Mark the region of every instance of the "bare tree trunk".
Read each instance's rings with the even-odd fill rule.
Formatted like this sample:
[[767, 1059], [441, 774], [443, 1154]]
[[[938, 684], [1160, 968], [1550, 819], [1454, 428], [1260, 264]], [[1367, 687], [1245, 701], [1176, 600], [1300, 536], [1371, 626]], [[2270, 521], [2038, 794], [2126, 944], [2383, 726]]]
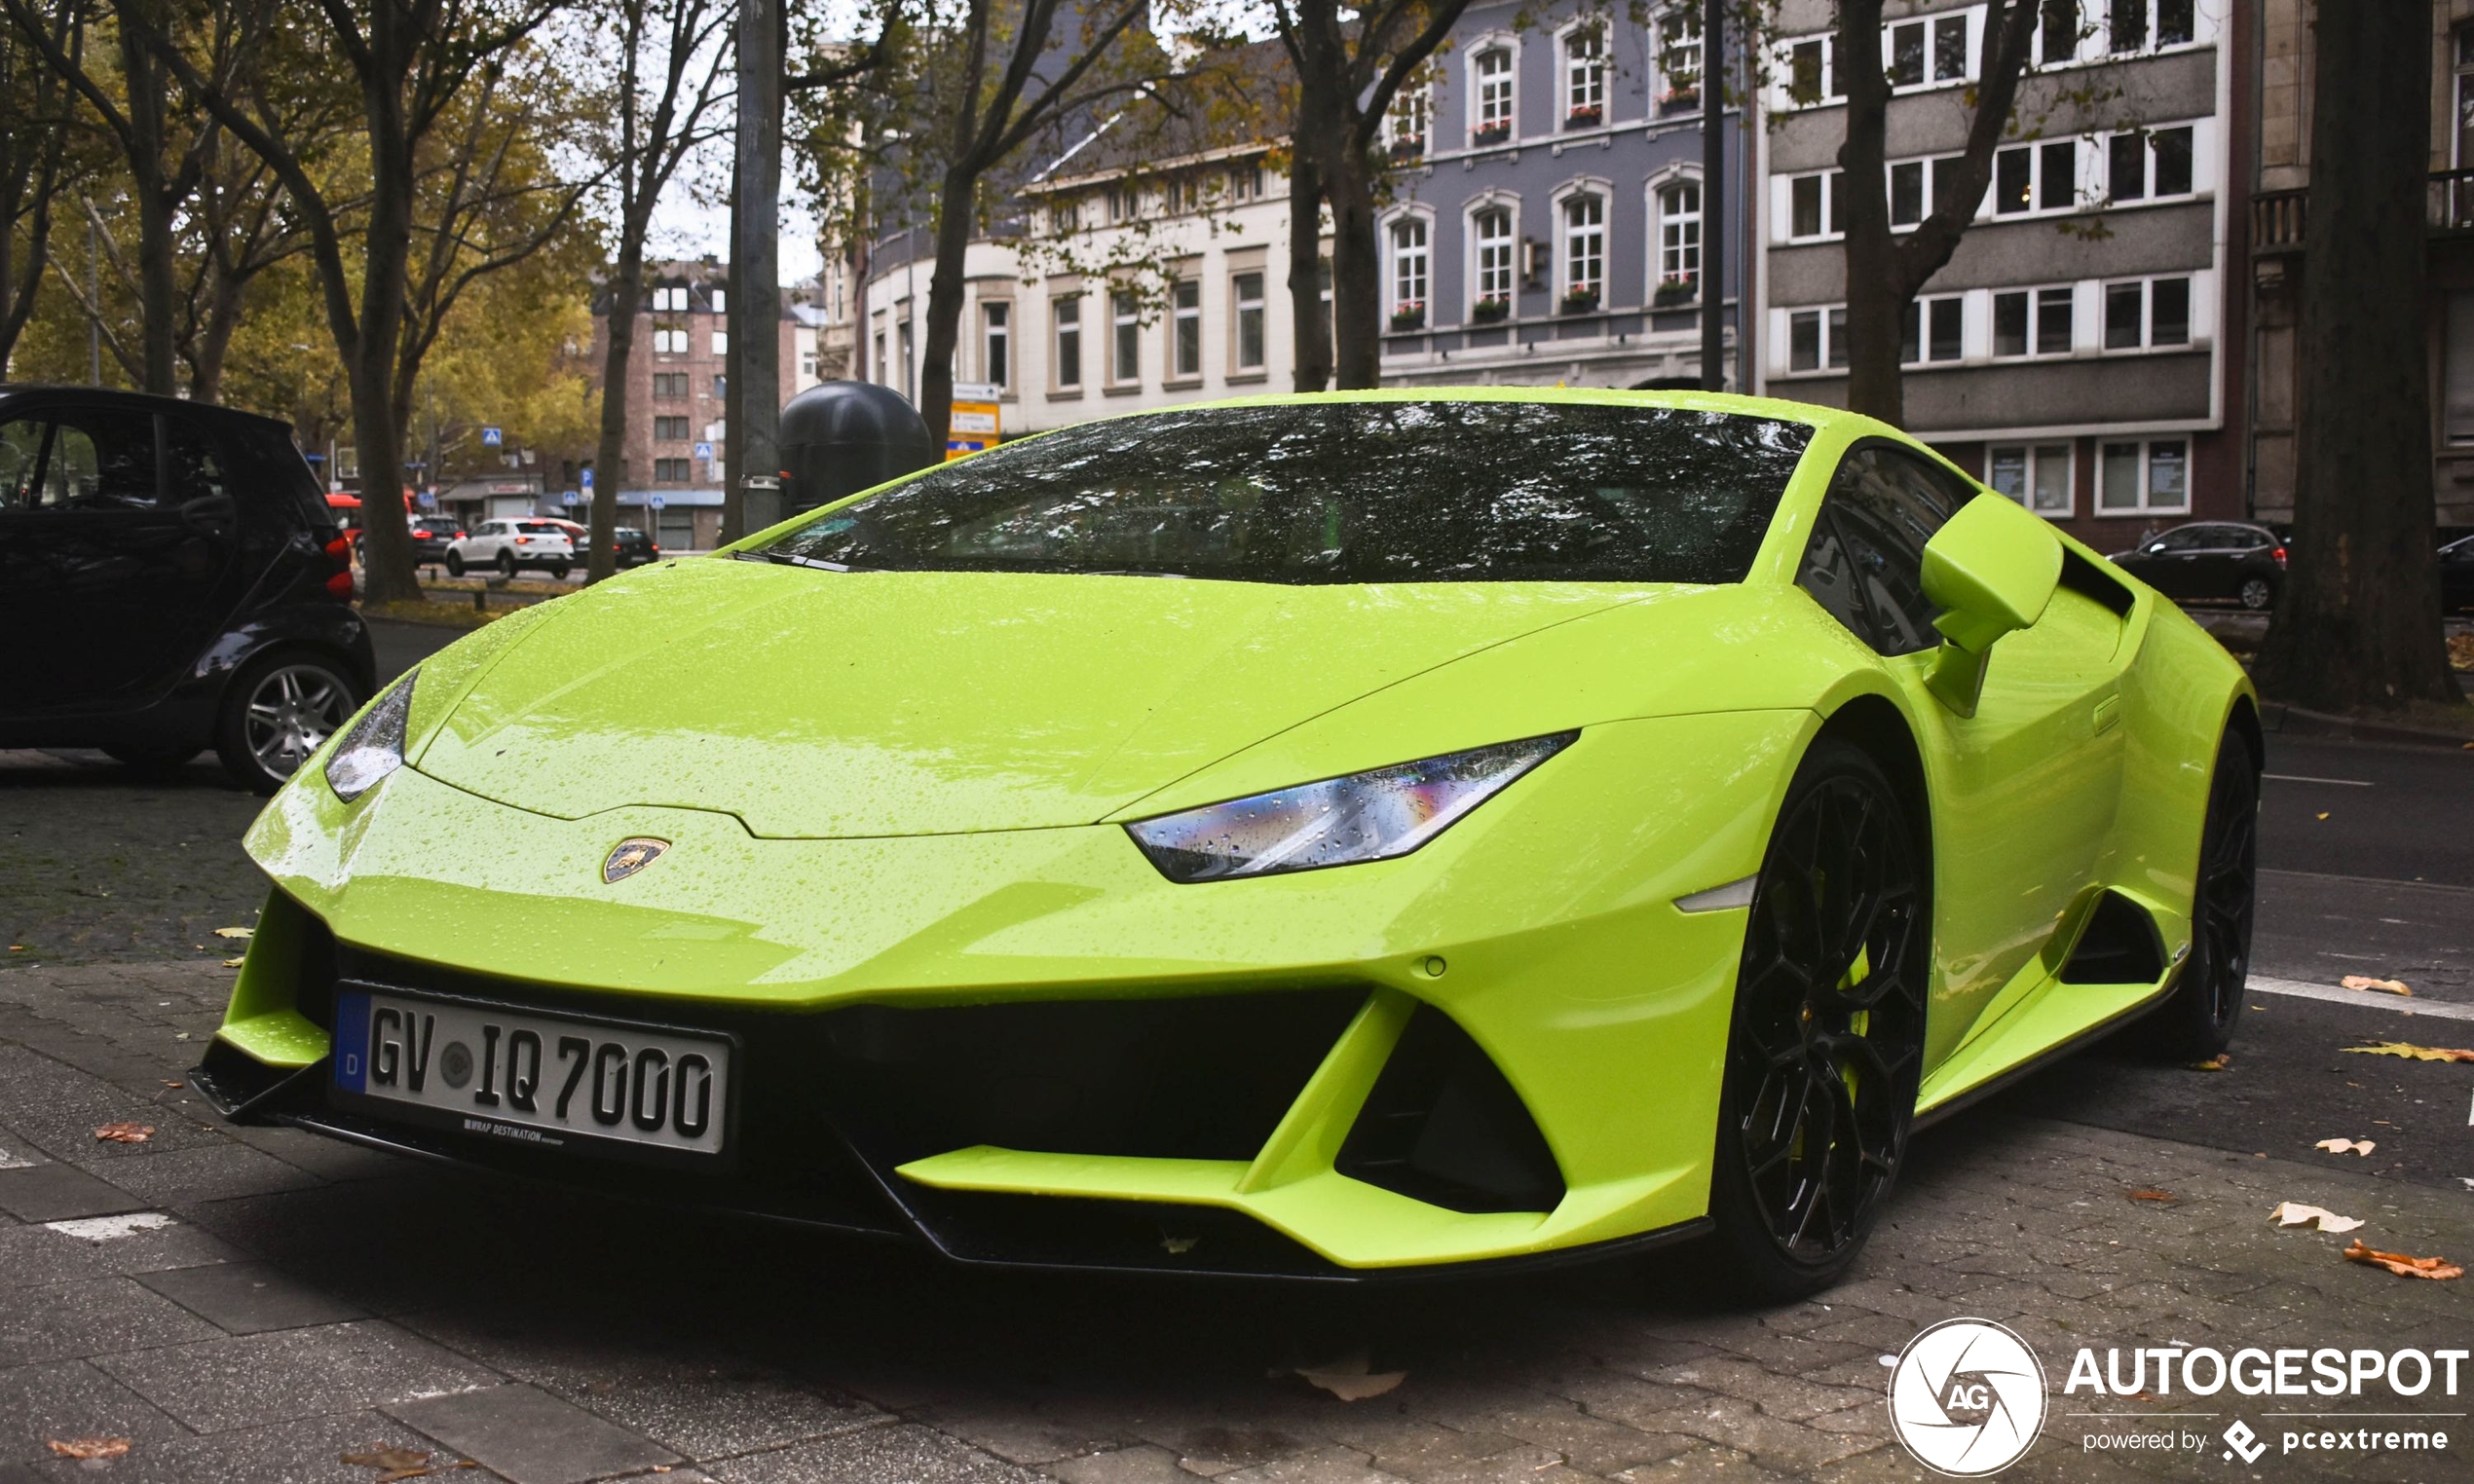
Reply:
[[973, 206], [975, 173], [966, 177], [950, 170], [942, 183], [934, 248], [934, 263], [927, 303], [926, 330], [916, 389], [918, 409], [927, 422], [931, 449], [941, 450], [949, 438], [955, 353], [958, 345], [967, 249], [975, 226]]
[[1322, 245], [1323, 181], [1312, 157], [1301, 149], [1292, 154], [1290, 180], [1289, 283], [1293, 327], [1293, 390], [1299, 392], [1319, 392], [1327, 389], [1331, 374], [1331, 336], [1322, 309]]
[[2295, 525], [2290, 571], [2256, 669], [2263, 688], [2297, 705], [2329, 711], [2394, 710], [2418, 702], [2464, 705], [2448, 666], [2440, 621], [2428, 381], [2425, 210], [2432, 29], [2424, 7], [2400, 5], [2323, 10], [2314, 28], [2316, 80], [2299, 350], [2302, 372]]
[[392, 4], [373, 6], [370, 45], [375, 75], [363, 88], [372, 174], [357, 321], [349, 339], [339, 336], [350, 382], [360, 465], [366, 599], [373, 603], [422, 600], [403, 501], [402, 429], [394, 395], [398, 345], [404, 326], [416, 172], [404, 111], [403, 85], [423, 37], [408, 33], [408, 19]]
[[1345, 144], [1332, 152], [1325, 184], [1333, 218], [1332, 252], [1332, 315], [1334, 386], [1336, 390], [1368, 390], [1379, 386], [1383, 299], [1371, 170], [1366, 151]]
[[586, 564], [587, 582], [597, 582], [616, 574], [615, 544], [618, 502], [629, 416], [627, 401], [633, 340], [642, 298], [644, 231], [640, 223], [622, 223], [619, 258], [610, 282], [610, 296], [605, 320], [607, 339], [602, 383], [602, 403], [595, 458], [595, 479], [588, 520], [590, 549]]

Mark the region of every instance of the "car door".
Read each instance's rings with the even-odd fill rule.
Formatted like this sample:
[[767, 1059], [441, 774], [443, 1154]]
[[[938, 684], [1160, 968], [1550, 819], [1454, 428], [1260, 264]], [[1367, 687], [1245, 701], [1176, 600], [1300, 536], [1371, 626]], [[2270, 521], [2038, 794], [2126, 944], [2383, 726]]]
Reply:
[[2185, 596], [2202, 600], [2233, 598], [2237, 594], [2249, 557], [2259, 544], [2257, 535], [2246, 527], [2213, 524], [2184, 528], [2195, 533], [2194, 543], [2189, 558], [2189, 591]]
[[1917, 723], [1933, 797], [1936, 969], [1939, 977], [1927, 1047], [1929, 1067], [1958, 1046], [1984, 1016], [2002, 987], [2064, 923], [2091, 882], [2115, 818], [2122, 763], [2117, 694], [2123, 656], [2119, 614], [2084, 594], [2065, 586], [2036, 624], [2004, 638], [1994, 649], [1975, 716], [1960, 718], [1931, 694], [1926, 683], [1939, 639], [1922, 583], [1923, 545], [1977, 490], [1956, 473], [1895, 444], [1872, 442], [1850, 451], [1833, 480], [1807, 558], [1805, 587], [1884, 657]]
[[2201, 528], [2186, 526], [2167, 532], [2140, 547], [2140, 560], [2130, 568], [2136, 575], [2168, 597], [2183, 599], [2198, 597], [2198, 574], [2195, 564], [2203, 535]]
[[160, 456], [161, 419], [142, 408], [70, 404], [47, 408], [40, 462], [10, 509], [11, 572], [29, 583], [18, 600], [43, 603], [44, 628], [61, 641], [19, 650], [25, 673], [17, 702], [30, 712], [77, 714], [129, 708], [158, 695], [193, 663], [227, 608], [224, 582], [233, 566], [235, 520], [228, 493], [174, 482], [173, 471]]
[[488, 564], [495, 561], [502, 522], [486, 521], [473, 531], [464, 546], [464, 559], [468, 566]]

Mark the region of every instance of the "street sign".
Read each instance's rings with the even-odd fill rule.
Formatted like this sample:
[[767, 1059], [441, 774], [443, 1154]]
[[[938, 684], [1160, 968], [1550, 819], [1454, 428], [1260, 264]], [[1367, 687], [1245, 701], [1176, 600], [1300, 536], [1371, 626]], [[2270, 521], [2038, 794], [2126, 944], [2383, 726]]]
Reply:
[[594, 470], [588, 465], [581, 470], [580, 478], [581, 489], [589, 491], [594, 487]]
[[710, 463], [715, 458], [714, 445], [710, 442], [696, 442], [693, 447], [693, 458]]
[[983, 383], [954, 383], [951, 397], [956, 402], [997, 402], [1001, 397], [1005, 389], [995, 384]]
[[1000, 407], [996, 394], [1000, 389], [981, 384], [962, 384], [956, 387], [949, 417], [948, 460], [982, 451], [999, 442]]
[[575, 491], [562, 492], [561, 502], [563, 506], [571, 508], [577, 506], [580, 501], [580, 494]]
[[665, 507], [666, 502], [663, 496], [657, 493], [651, 496], [649, 500], [649, 504], [651, 508], [657, 511]]
[[420, 507], [427, 509], [435, 507], [437, 502], [434, 493], [427, 490], [418, 493], [417, 501]]
[[503, 445], [503, 437], [502, 428], [495, 427], [484, 427], [481, 430], [483, 447], [498, 447]]

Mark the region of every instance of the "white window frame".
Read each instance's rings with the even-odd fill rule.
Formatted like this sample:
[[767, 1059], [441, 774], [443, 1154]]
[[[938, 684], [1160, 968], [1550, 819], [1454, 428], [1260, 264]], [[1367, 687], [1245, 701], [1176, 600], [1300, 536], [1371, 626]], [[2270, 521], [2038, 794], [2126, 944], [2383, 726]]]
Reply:
[[727, 291], [724, 285], [716, 284], [707, 288], [708, 307], [711, 313], [718, 315], [727, 315]]
[[[1773, 307], [1770, 314], [1771, 376], [1781, 379], [1814, 378], [1844, 375], [1847, 369], [1844, 348], [1846, 307], [1845, 303]], [[1809, 317], [1815, 326], [1817, 364], [1808, 368], [1793, 365], [1793, 336], [1798, 320]], [[1832, 349], [1839, 352], [1834, 360]]]
[[1595, 236], [1597, 309], [1608, 309], [1611, 298], [1608, 271], [1611, 264], [1613, 194], [1609, 182], [1593, 177], [1568, 182], [1553, 196], [1555, 243], [1555, 306], [1557, 314], [1578, 285], [1573, 274], [1573, 207], [1585, 199], [1596, 202], [1597, 221], [1589, 229]]
[[[1976, 221], [2010, 221], [2064, 216], [2091, 209], [2103, 200], [2101, 181], [2103, 153], [2091, 136], [2066, 136], [2031, 139], [2005, 145], [1995, 151], [1985, 199], [1977, 204]], [[2025, 150], [2029, 170], [2026, 207], [2013, 211], [2001, 210], [2001, 164], [2004, 157]], [[2069, 203], [2059, 206], [2045, 204], [2048, 147], [2069, 144], [2073, 148]]]
[[[1397, 150], [1405, 144], [1412, 145], [1419, 154], [1432, 147], [1433, 98], [1431, 87], [1424, 84], [1410, 84], [1400, 89], [1385, 116], [1382, 132], [1382, 142], [1387, 150]], [[1241, 190], [1233, 194], [1238, 201], [1247, 200]]]
[[717, 355], [727, 354], [729, 351], [729, 336], [726, 328], [716, 327], [710, 331], [710, 353]]
[[[1469, 42], [1465, 102], [1467, 134], [1472, 148], [1489, 148], [1517, 142], [1520, 138], [1518, 75], [1520, 66], [1520, 47], [1518, 39], [1508, 32], [1491, 32]], [[1488, 122], [1489, 80], [1481, 70], [1487, 57], [1500, 55], [1506, 60], [1501, 82], [1505, 108], [1502, 121], [1508, 128], [1504, 138], [1496, 144], [1479, 145], [1478, 130]]]
[[[1986, 446], [1984, 485], [2048, 520], [2067, 520], [2076, 516], [2076, 442], [2072, 439], [2007, 442]], [[1996, 463], [2006, 455], [2015, 455], [2020, 463], [2021, 484], [2017, 492], [2004, 490], [1996, 481]], [[2061, 471], [2062, 502], [2057, 506], [2039, 505], [2038, 501], [2043, 492], [2041, 475], [2057, 464]]]
[[687, 288], [682, 284], [663, 284], [655, 286], [652, 294], [650, 308], [652, 313], [660, 314], [687, 313]]
[[689, 331], [683, 326], [656, 325], [654, 331], [654, 350], [656, 354], [689, 354]]
[[[1948, 294], [1919, 295], [1910, 303], [1910, 309], [1918, 317], [1918, 357], [1912, 360], [1902, 357], [1901, 366], [1913, 369], [1927, 369], [1964, 365], [1968, 359], [1970, 341], [1968, 320], [1975, 296], [1966, 292]], [[1952, 356], [1934, 357], [1931, 353], [1931, 305], [1954, 303], [1960, 308], [1960, 340], [1958, 353]]]
[[[1201, 381], [1204, 364], [1203, 326], [1203, 282], [1199, 277], [1181, 277], [1170, 285], [1170, 312], [1167, 317], [1167, 327], [1164, 384], [1189, 384]], [[1192, 354], [1189, 367], [1183, 352], [1187, 348], [1187, 332], [1190, 327]], [[1192, 299], [1190, 306], [1182, 301], [1190, 288]]]
[[[1645, 255], [1648, 278], [1644, 302], [1654, 304], [1661, 285], [1674, 278], [1683, 278], [1694, 285], [1693, 302], [1697, 302], [1702, 291], [1700, 273], [1706, 266], [1703, 251], [1705, 241], [1703, 181], [1698, 171], [1682, 167], [1662, 173], [1646, 183], [1645, 209], [1650, 225], [1650, 251]], [[1669, 226], [1691, 226], [1692, 238], [1689, 249], [1695, 268], [1690, 275], [1670, 273], [1670, 258], [1680, 258], [1683, 244], [1668, 242]], [[1694, 207], [1670, 220], [1667, 201], [1668, 193], [1688, 188], [1694, 193]]]
[[1502, 317], [1487, 323], [1504, 323], [1519, 317], [1518, 301], [1522, 277], [1519, 197], [1507, 192], [1488, 191], [1464, 202], [1464, 229], [1461, 235], [1466, 245], [1463, 281], [1467, 287], [1466, 321], [1476, 323], [1477, 306], [1484, 296], [1484, 267], [1479, 223], [1489, 214], [1500, 213], [1507, 229], [1500, 244], [1505, 252], [1503, 278], [1506, 310]]
[[[1841, 169], [1833, 168], [1773, 176], [1773, 234], [1775, 242], [1789, 244], [1820, 243], [1840, 240], [1844, 234], [1833, 225], [1838, 212], [1834, 207]], [[1818, 181], [1821, 231], [1816, 234], [1797, 234], [1793, 199], [1797, 184], [1807, 180]]]
[[1413, 307], [1433, 322], [1432, 306], [1434, 223], [1424, 211], [1404, 211], [1386, 220], [1382, 230], [1385, 275], [1385, 313], [1387, 327], [1390, 317]]
[[[1140, 355], [1142, 308], [1140, 292], [1132, 288], [1112, 286], [1106, 294], [1108, 337], [1106, 343], [1106, 386], [1110, 389], [1139, 388], [1142, 384], [1142, 368]], [[1130, 373], [1124, 366], [1130, 350], [1133, 363]]]
[[2213, 45], [2218, 40], [2218, 6], [2214, 0], [2192, 0], [2192, 35], [2190, 40], [2161, 45], [2157, 42], [2159, 10], [2166, 0], [2133, 0], [2143, 12], [2143, 27], [2140, 44], [2125, 50], [2115, 50], [2113, 31], [2115, 0], [2092, 0], [2094, 12], [2092, 28], [2082, 9], [2082, 29], [2095, 32], [2090, 42], [2081, 44], [2081, 56], [2091, 61], [2162, 55]]
[[[1081, 311], [1082, 293], [1078, 290], [1072, 293], [1053, 295], [1050, 300], [1051, 348], [1050, 365], [1052, 390], [1059, 391], [1079, 391], [1086, 382], [1087, 344]], [[1064, 349], [1069, 338], [1073, 347], [1072, 365], [1074, 377], [1071, 381], [1062, 380], [1060, 374], [1068, 363]], [[1068, 306], [1071, 314], [1065, 313]]]
[[[1645, 44], [1654, 77], [1652, 95], [1653, 117], [1698, 110], [1700, 102], [1700, 76], [1703, 53], [1703, 19], [1700, 5], [1688, 2], [1667, 6], [1650, 18]], [[1667, 36], [1669, 21], [1680, 21], [1679, 32], [1688, 34], [1677, 43], [1687, 49], [1692, 58], [1689, 68], [1669, 68]], [[1691, 89], [1690, 101], [1685, 100], [1684, 88]]]
[[[1882, 28], [1881, 53], [1886, 71], [1894, 61], [1894, 34], [1901, 26], [1924, 25], [1923, 80], [1912, 84], [1893, 84], [1891, 91], [1894, 97], [1973, 85], [1981, 62], [1985, 6], [1971, 5], [1884, 20]], [[1810, 107], [1833, 106], [1845, 101], [1838, 83], [1833, 31], [1785, 36], [1773, 44], [1771, 108], [1786, 114]], [[1820, 50], [1820, 97], [1810, 103], [1798, 103], [1792, 95], [1794, 53], [1799, 46], [1818, 43]], [[1954, 76], [1935, 76], [1936, 25], [1964, 24], [1963, 72]]]
[[[2097, 167], [2101, 173], [2101, 198], [2110, 209], [2128, 209], [2151, 204], [2173, 204], [2212, 197], [2217, 187], [2215, 167], [2217, 121], [2212, 118], [2162, 120], [2136, 129], [2111, 131], [2093, 136]], [[2153, 137], [2160, 132], [2186, 129], [2191, 131], [2191, 188], [2183, 193], [2159, 193], [2156, 189], [2156, 155]], [[2148, 144], [2141, 152], [2143, 173], [2139, 184], [2140, 196], [2123, 198], [2112, 170], [2114, 140], [2125, 137], [2143, 137]]]
[[[1235, 376], [1260, 376], [1267, 371], [1269, 352], [1269, 323], [1268, 313], [1269, 279], [1267, 267], [1257, 266], [1233, 269], [1229, 276], [1230, 329], [1229, 340], [1230, 375]], [[1244, 359], [1246, 338], [1244, 316], [1250, 313], [1256, 316], [1255, 343], [1258, 355], [1252, 363]], [[1249, 275], [1256, 279], [1255, 294], [1250, 300], [1239, 285]]]
[[[2097, 488], [2092, 513], [2099, 517], [2138, 517], [2155, 514], [2188, 514], [2191, 508], [2193, 474], [2193, 438], [2190, 434], [2147, 435], [2134, 438], [2098, 438], [2094, 452]], [[2109, 451], [2125, 445], [2137, 449], [2136, 504], [2118, 504], [2108, 501], [2105, 481]], [[2179, 503], [2159, 503], [2154, 497], [2155, 459], [2160, 446], [2179, 444], [2183, 486]]]
[[[2006, 285], [1986, 291], [1986, 359], [2005, 363], [2062, 359], [2091, 347], [2088, 333], [2092, 279], [2073, 282]], [[2003, 353], [1998, 349], [1999, 301], [2003, 296], [2020, 293], [2028, 295], [2027, 350], [2020, 353]], [[2046, 295], [2059, 292], [2069, 297], [2072, 313], [2071, 346], [2061, 351], [2043, 351], [2037, 349], [2041, 336], [2041, 316]], [[2101, 344], [2100, 329], [2095, 343]]]
[[[1945, 170], [1954, 167], [1963, 157], [1957, 154], [1939, 154], [1892, 160], [1887, 163], [1889, 174], [1885, 181], [1885, 204], [1894, 202], [1894, 183], [1896, 169], [1912, 165], [1920, 169], [1922, 177], [1921, 214], [1913, 221], [1901, 222], [1893, 217], [1892, 226], [1893, 233], [1912, 231], [1935, 209], [1938, 188]], [[1980, 216], [1983, 204], [1979, 202], [1976, 211], [1968, 213], [1969, 220]]]
[[[1556, 123], [1558, 132], [1602, 129], [1611, 123], [1609, 37], [1604, 18], [1572, 20], [1556, 33], [1559, 112]], [[1592, 105], [1598, 111], [1595, 122], [1576, 123], [1574, 111]]]
[[[2211, 269], [2105, 279], [2097, 283], [2099, 323], [2098, 346], [2108, 355], [2150, 353], [2181, 353], [2208, 349], [2213, 340], [2209, 314], [2214, 278]], [[2160, 344], [2155, 338], [2155, 288], [2159, 281], [2184, 279], [2190, 284], [2186, 340]], [[2136, 285], [2141, 295], [2141, 333], [2137, 345], [2118, 347], [2109, 344], [2110, 320], [2110, 299], [2114, 289]]]
[[982, 357], [982, 381], [1001, 388], [1011, 388], [1011, 300], [988, 300], [981, 303]]

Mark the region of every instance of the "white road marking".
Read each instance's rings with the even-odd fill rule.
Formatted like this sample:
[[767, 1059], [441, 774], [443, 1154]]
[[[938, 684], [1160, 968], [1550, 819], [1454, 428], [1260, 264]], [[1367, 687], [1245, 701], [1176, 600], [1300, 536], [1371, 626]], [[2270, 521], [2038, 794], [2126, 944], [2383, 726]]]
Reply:
[[2262, 773], [2262, 778], [2268, 780], [2354, 787], [2375, 787], [2375, 783], [2371, 781], [2325, 778], [2309, 776]]
[[2336, 986], [2253, 975], [2246, 980], [2247, 990], [2403, 1014], [2474, 1021], [2474, 1005], [2435, 1001], [2368, 991], [2348, 990]]
[[125, 1214], [57, 1221], [45, 1223], [46, 1229], [77, 1239], [96, 1243], [121, 1239], [137, 1233], [164, 1229], [175, 1223], [173, 1217], [164, 1212], [149, 1211]]
[[7, 1148], [0, 1148], [0, 1169], [30, 1168], [37, 1162], [12, 1154]]

